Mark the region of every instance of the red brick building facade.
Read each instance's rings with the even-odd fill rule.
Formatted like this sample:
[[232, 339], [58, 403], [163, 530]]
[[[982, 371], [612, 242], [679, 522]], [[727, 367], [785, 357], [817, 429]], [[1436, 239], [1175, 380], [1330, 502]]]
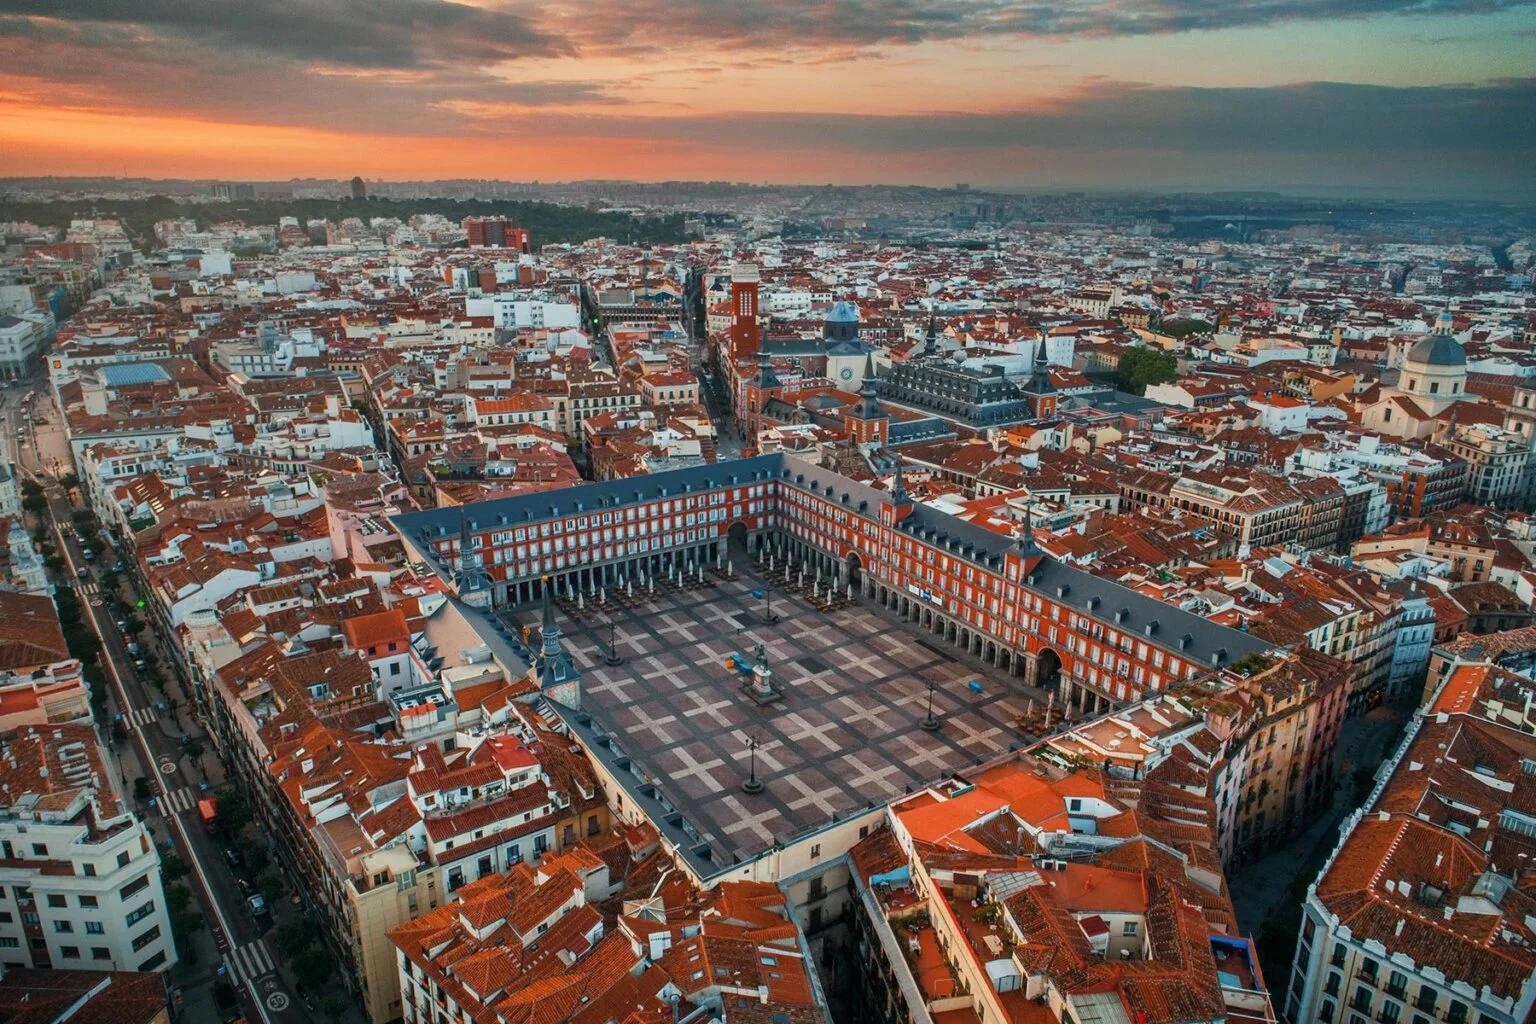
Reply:
[[[1022, 543], [780, 453], [738, 461], [404, 515], [395, 520], [404, 540], [473, 602], [524, 605], [539, 601], [546, 576], [561, 594], [617, 587], [772, 551], [778, 561], [884, 607], [982, 660], [1042, 686], [1060, 684], [1063, 698], [1089, 708], [1139, 698], [1271, 646], [1254, 637], [1061, 563]], [[460, 560], [461, 538], [469, 538], [468, 566]]]

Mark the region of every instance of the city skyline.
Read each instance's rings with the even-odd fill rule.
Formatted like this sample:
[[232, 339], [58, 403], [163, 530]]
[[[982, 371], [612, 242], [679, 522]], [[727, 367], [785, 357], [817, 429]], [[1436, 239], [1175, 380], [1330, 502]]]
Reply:
[[991, 188], [1192, 189], [1320, 187], [1431, 196], [1527, 199], [1536, 144], [1536, 36], [1527, 2], [1379, 2], [1366, 13], [1312, 1], [1212, 8], [1086, 1], [1044, 9], [1005, 3], [717, 4], [656, 7], [630, 0], [593, 17], [572, 5], [473, 5], [407, 0], [382, 4], [261, 2], [189, 6], [165, 0], [124, 10], [84, 0], [47, 4], [0, 1], [0, 36], [16, 56], [0, 76], [0, 173], [256, 179], [293, 178], [720, 179], [776, 183], [967, 183]]

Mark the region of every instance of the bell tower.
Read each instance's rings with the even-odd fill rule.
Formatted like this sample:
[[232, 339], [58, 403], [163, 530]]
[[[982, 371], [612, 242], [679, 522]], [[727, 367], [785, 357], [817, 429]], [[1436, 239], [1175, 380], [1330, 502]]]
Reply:
[[761, 330], [758, 320], [758, 297], [760, 273], [756, 264], [738, 263], [731, 268], [731, 322], [730, 333], [732, 354], [734, 359], [742, 359], [756, 355], [760, 344]]

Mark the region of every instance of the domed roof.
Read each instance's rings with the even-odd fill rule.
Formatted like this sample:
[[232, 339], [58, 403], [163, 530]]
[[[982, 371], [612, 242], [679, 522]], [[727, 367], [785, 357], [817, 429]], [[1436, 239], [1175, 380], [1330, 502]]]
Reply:
[[1464, 367], [1466, 363], [1466, 354], [1461, 344], [1448, 334], [1435, 333], [1426, 336], [1413, 345], [1407, 354], [1406, 361], [1430, 366], [1455, 367]]
[[860, 319], [859, 310], [856, 304], [845, 300], [834, 304], [824, 320], [830, 323], [858, 323]]

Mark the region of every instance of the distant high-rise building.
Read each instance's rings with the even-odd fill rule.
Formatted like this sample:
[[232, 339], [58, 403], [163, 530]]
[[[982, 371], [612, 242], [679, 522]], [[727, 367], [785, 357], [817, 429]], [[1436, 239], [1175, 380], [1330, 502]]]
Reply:
[[468, 246], [476, 247], [514, 248], [523, 253], [531, 253], [531, 236], [528, 229], [513, 225], [503, 216], [477, 217], [465, 217], [462, 224], [466, 233]]
[[255, 186], [249, 183], [234, 183], [222, 182], [213, 184], [212, 191], [214, 198], [229, 201], [254, 199], [256, 195]]
[[367, 199], [367, 189], [364, 181], [360, 176], [356, 176], [351, 179], [350, 186], [351, 197], [354, 199]]

